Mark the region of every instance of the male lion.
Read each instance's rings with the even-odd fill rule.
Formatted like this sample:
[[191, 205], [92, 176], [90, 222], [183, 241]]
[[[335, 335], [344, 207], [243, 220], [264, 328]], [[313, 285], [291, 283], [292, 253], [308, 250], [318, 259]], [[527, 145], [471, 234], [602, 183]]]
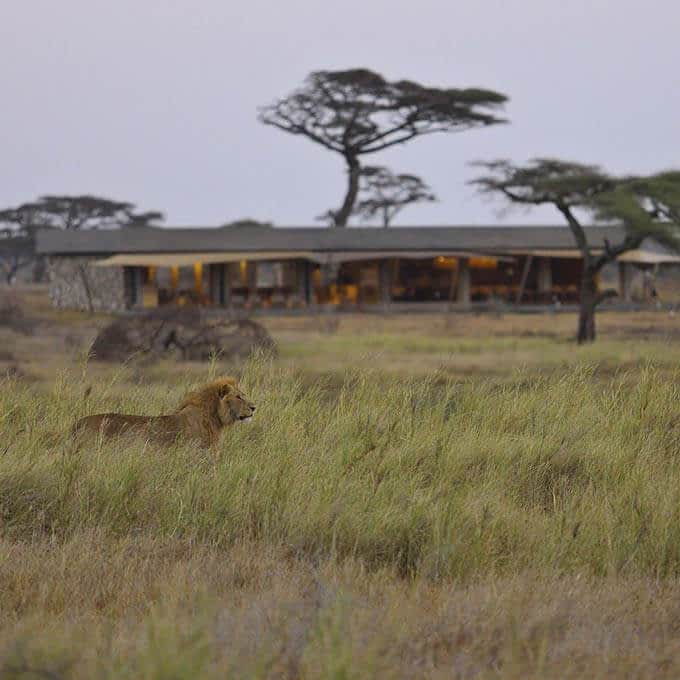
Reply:
[[85, 435], [99, 433], [107, 439], [128, 433], [141, 435], [156, 443], [171, 444], [179, 438], [198, 440], [206, 448], [214, 446], [218, 441], [222, 430], [238, 421], [247, 421], [252, 419], [256, 406], [243, 395], [234, 378], [224, 377], [186, 395], [175, 412], [169, 415], [147, 416], [110, 413], [92, 415], [81, 418], [74, 426], [72, 432], [79, 440]]

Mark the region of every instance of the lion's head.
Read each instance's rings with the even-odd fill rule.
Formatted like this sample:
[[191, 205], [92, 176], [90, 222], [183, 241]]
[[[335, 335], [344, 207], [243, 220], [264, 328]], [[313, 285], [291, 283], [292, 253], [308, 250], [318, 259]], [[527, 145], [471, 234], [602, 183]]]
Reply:
[[256, 407], [244, 394], [240, 389], [235, 378], [226, 377], [215, 381], [202, 389], [189, 393], [182, 401], [180, 409], [193, 406], [202, 409], [208, 408], [216, 414], [222, 426], [228, 426], [240, 421], [245, 422], [251, 419], [254, 414]]
[[226, 426], [238, 421], [247, 422], [253, 417], [256, 407], [243, 393], [237, 386], [226, 389], [220, 398], [218, 410], [220, 421]]

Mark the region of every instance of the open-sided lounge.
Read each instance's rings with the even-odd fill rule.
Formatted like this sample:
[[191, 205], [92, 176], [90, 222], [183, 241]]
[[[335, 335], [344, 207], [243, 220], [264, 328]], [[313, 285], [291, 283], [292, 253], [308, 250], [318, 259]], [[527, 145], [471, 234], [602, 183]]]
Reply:
[[[282, 228], [249, 226], [221, 228], [136, 228], [89, 231], [45, 231], [38, 234], [37, 251], [49, 258], [52, 302], [58, 307], [119, 311], [170, 304], [206, 305], [236, 309], [296, 309], [326, 304], [338, 308], [370, 308], [376, 305], [443, 304], [463, 306], [493, 300], [529, 304], [577, 302], [582, 259], [568, 228], [557, 226], [341, 228]], [[630, 279], [633, 268], [680, 261], [679, 257], [649, 239], [638, 249], [619, 257], [619, 294], [624, 301], [630, 298]], [[604, 248], [606, 239], [614, 244], [622, 238], [622, 228], [615, 226], [588, 227], [589, 242], [596, 248]]]

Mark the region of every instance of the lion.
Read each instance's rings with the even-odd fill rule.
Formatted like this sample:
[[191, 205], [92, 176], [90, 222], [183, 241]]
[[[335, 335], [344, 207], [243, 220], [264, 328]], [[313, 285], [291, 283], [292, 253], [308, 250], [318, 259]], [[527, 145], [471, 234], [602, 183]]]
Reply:
[[79, 441], [88, 434], [93, 435], [99, 434], [106, 438], [112, 438], [127, 434], [140, 435], [155, 443], [170, 444], [181, 438], [196, 440], [204, 447], [211, 448], [217, 444], [223, 430], [237, 422], [247, 422], [253, 417], [256, 407], [240, 390], [236, 379], [229, 377], [223, 377], [200, 389], [191, 392], [186, 395], [175, 412], [167, 415], [150, 416], [113, 413], [89, 415], [78, 420], [72, 429], [73, 436]]

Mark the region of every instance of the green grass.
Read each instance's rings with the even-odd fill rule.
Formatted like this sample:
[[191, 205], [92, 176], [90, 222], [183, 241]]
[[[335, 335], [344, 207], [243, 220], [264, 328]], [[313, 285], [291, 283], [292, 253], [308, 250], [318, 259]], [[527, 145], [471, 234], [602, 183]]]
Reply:
[[[8, 449], [0, 459], [0, 498], [5, 536], [23, 540], [39, 534], [68, 538], [84, 528], [102, 530], [118, 538], [143, 533], [156, 537], [180, 537], [224, 547], [251, 540], [289, 548], [297, 555], [356, 559], [371, 569], [394, 567], [404, 576], [455, 579], [514, 574], [531, 567], [558, 573], [621, 574], [663, 577], [680, 575], [680, 463], [677, 456], [680, 415], [677, 381], [648, 368], [635, 377], [625, 373], [603, 384], [592, 379], [593, 367], [576, 366], [570, 372], [516, 378], [515, 383], [453, 383], [438, 375], [427, 379], [379, 379], [369, 371], [349, 372], [340, 390], [324, 396], [324, 386], [306, 387], [292, 375], [265, 363], [249, 367], [242, 383], [260, 406], [255, 424], [230, 429], [217, 456], [184, 444], [163, 451], [144, 441], [100, 442], [76, 453], [61, 432], [85, 411], [77, 384], [67, 379], [40, 396], [13, 384], [2, 392], [0, 431]], [[107, 407], [128, 412], [161, 412], [179, 398], [180, 391], [137, 387]], [[106, 386], [94, 398], [93, 410], [106, 400]]]

